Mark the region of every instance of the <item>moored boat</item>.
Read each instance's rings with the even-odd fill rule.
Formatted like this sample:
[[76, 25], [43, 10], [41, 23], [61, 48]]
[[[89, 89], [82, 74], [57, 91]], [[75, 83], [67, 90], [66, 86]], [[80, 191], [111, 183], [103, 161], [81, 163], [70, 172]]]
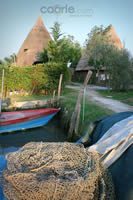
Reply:
[[20, 111], [6, 112], [2, 112], [0, 116], [0, 133], [3, 133], [16, 131], [23, 130], [27, 129], [34, 128], [46, 125], [57, 113], [60, 109], [52, 108], [46, 108], [44, 109], [40, 109], [30, 110]]

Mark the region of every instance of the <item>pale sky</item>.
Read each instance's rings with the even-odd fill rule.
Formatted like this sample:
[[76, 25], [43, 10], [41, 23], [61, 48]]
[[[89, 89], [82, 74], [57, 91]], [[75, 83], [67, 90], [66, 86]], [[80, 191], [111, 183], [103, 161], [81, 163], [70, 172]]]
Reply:
[[[133, 35], [132, 37], [133, 29], [133, 0], [0, 0], [0, 59], [7, 57], [14, 53], [18, 54], [17, 53], [27, 35], [35, 23], [39, 14], [40, 14], [46, 27], [50, 32], [50, 26], [51, 28], [56, 20], [61, 24], [61, 28], [63, 33], [73, 35], [78, 42], [82, 45], [87, 37], [87, 35], [96, 24], [98, 26], [103, 25], [106, 27], [111, 24], [115, 27], [116, 31], [122, 42], [124, 42], [125, 47], [133, 54]], [[57, 12], [62, 9], [62, 14]]]

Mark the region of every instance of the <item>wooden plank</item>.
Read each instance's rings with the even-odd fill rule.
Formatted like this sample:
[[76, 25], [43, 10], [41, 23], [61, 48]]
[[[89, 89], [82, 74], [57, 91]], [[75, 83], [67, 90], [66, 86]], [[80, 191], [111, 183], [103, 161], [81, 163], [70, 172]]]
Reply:
[[57, 100], [59, 106], [60, 95], [61, 91], [61, 87], [63, 76], [63, 74], [60, 75], [60, 76], [58, 90], [58, 95]]
[[[92, 71], [88, 71], [87, 75], [84, 82], [83, 86], [80, 87], [80, 90], [77, 101], [74, 112], [72, 114], [70, 125], [70, 127], [68, 133], [68, 139], [71, 139], [73, 137], [73, 133], [76, 126], [76, 132], [78, 129], [78, 127], [80, 118], [79, 115], [80, 117], [80, 112], [79, 112], [81, 105], [81, 101], [83, 94], [84, 88], [86, 88], [89, 80], [90, 80], [90, 79], [92, 75]], [[78, 119], [77, 117], [78, 115]], [[77, 134], [79, 133], [75, 133]]]
[[4, 84], [4, 70], [3, 68], [2, 75], [2, 82], [1, 91], [0, 104], [0, 113], [1, 115], [2, 105], [3, 94]]
[[79, 104], [78, 113], [77, 114], [77, 118], [75, 126], [75, 136], [78, 136], [79, 124], [80, 118], [81, 104]]

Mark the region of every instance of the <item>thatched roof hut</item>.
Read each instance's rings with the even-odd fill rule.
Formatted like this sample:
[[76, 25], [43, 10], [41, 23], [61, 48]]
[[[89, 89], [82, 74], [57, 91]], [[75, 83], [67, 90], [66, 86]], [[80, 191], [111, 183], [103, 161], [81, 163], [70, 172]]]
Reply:
[[95, 67], [88, 66], [89, 55], [86, 53], [84, 53], [81, 57], [77, 65], [76, 70], [76, 71], [80, 71], [83, 70], [84, 71], [88, 71], [88, 69], [93, 70], [94, 68]]
[[[78, 76], [80, 71], [82, 73], [89, 71], [87, 70], [94, 70], [94, 67], [90, 66], [88, 66], [89, 55], [87, 53], [86, 51], [86, 53], [82, 55], [78, 63], [75, 71], [78, 72]], [[111, 25], [108, 27], [107, 36], [109, 36], [110, 43], [116, 46], [117, 48], [122, 49], [124, 48], [122, 43], [119, 38], [116, 32], [114, 27], [112, 26], [114, 25]]]
[[109, 38], [110, 42], [114, 45], [119, 49], [123, 49], [124, 48], [122, 43], [116, 32], [116, 31], [113, 25], [110, 25], [109, 27], [109, 31], [107, 32], [107, 36], [109, 36]]
[[47, 46], [49, 40], [51, 40], [51, 38], [49, 33], [43, 23], [41, 16], [39, 16], [35, 24], [29, 33], [27, 37], [23, 43], [17, 55], [17, 60], [16, 65], [19, 66], [28, 66], [32, 65], [36, 62], [38, 61], [38, 57], [39, 53], [43, 51], [43, 48]]

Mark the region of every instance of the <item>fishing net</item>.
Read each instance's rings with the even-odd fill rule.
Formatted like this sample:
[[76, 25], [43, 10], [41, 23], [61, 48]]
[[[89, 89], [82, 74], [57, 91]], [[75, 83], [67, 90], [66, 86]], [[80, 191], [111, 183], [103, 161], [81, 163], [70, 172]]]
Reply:
[[6, 171], [4, 171], [4, 177], [3, 190], [6, 197], [10, 200], [75, 200], [114, 200], [114, 190], [112, 180], [110, 175], [107, 170], [103, 168], [99, 161], [99, 154], [95, 153], [90, 153], [80, 144], [75, 145], [71, 143], [41, 143], [28, 143], [22, 148], [18, 151], [13, 153], [8, 154], [6, 158], [8, 162]]

